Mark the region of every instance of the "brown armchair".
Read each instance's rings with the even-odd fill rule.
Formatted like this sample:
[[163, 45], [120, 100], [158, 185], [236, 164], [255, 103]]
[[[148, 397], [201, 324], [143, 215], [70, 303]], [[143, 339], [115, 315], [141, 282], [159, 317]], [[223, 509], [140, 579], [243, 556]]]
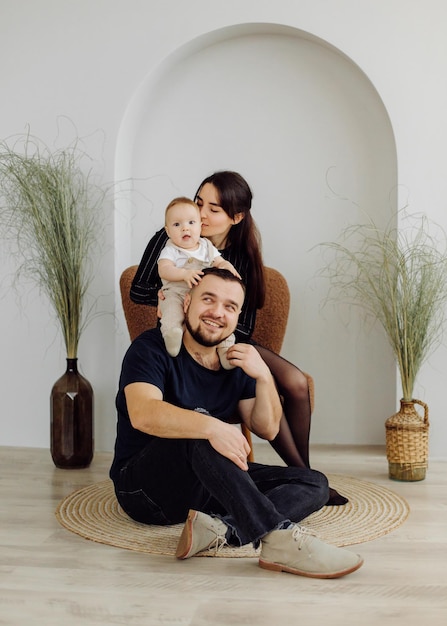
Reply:
[[[264, 307], [257, 312], [256, 324], [252, 337], [254, 341], [276, 353], [280, 353], [286, 330], [290, 305], [290, 292], [286, 281], [283, 275], [273, 268], [265, 267], [266, 291], [266, 297]], [[120, 278], [120, 289], [123, 309], [131, 341], [146, 330], [155, 327], [157, 323], [157, 310], [155, 306], [136, 304], [130, 299], [130, 288], [137, 269], [136, 264], [124, 270]], [[309, 374], [305, 374], [308, 380], [311, 408], [313, 412], [314, 400], [314, 386], [313, 379]], [[251, 432], [242, 424], [242, 430], [252, 448]], [[253, 451], [248, 460], [253, 461]]]

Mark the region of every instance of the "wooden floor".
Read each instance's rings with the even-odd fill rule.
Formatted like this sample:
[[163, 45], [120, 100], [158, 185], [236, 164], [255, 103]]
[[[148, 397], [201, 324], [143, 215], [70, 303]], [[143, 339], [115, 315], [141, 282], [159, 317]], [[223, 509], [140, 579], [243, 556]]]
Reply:
[[[12, 626], [174, 625], [178, 626], [237, 625], [368, 626], [374, 624], [416, 626], [439, 626], [447, 624], [447, 462], [432, 462], [426, 480], [416, 483], [399, 483], [388, 480], [383, 448], [314, 447], [312, 451], [313, 466], [328, 473], [342, 473], [382, 484], [403, 496], [410, 503], [411, 512], [407, 521], [390, 535], [352, 548], [364, 556], [365, 564], [358, 572], [337, 580], [316, 580], [262, 570], [255, 559], [194, 558], [181, 562], [169, 557], [141, 554], [90, 542], [62, 528], [55, 519], [54, 510], [61, 499], [78, 488], [106, 478], [111, 457], [110, 453], [97, 453], [90, 469], [75, 471], [54, 469], [47, 449], [0, 448], [0, 624]], [[255, 460], [274, 461], [269, 444], [257, 444]]]

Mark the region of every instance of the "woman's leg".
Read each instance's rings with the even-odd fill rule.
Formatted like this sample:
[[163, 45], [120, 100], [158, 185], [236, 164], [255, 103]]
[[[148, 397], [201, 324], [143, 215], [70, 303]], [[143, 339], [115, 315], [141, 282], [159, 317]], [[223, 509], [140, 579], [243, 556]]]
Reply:
[[305, 376], [297, 367], [271, 351], [259, 345], [254, 345], [273, 374], [279, 392], [283, 399], [283, 407], [284, 413], [278, 436], [271, 442], [273, 447], [287, 464], [299, 467], [310, 467], [309, 456], [309, 441], [311, 421], [311, 410], [308, 384]]
[[[311, 410], [308, 384], [306, 376], [294, 365], [278, 355], [263, 347], [255, 344], [256, 348], [271, 371], [275, 379], [278, 390], [283, 399], [283, 408], [284, 412], [277, 437], [270, 443], [285, 463], [290, 466], [310, 468], [309, 453], [309, 441], [311, 421]], [[348, 500], [339, 494], [334, 489], [330, 488], [330, 496], [328, 504], [335, 505], [345, 504]]]

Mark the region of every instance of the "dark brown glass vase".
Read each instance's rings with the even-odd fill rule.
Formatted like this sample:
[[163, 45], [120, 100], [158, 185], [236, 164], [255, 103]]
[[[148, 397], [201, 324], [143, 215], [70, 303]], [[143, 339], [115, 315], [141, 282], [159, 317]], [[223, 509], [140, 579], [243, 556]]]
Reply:
[[94, 449], [93, 422], [94, 418], [93, 397], [93, 390], [89, 382], [77, 371], [77, 358], [67, 358], [67, 368], [65, 374], [57, 380], [52, 389], [51, 394], [51, 453], [54, 464], [59, 468], [66, 469], [79, 469], [88, 467], [92, 461]]

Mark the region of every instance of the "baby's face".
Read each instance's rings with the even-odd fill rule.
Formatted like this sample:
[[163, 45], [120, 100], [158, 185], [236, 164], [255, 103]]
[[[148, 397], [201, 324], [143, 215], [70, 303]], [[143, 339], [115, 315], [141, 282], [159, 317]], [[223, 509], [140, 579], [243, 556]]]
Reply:
[[194, 249], [197, 247], [201, 232], [201, 224], [200, 211], [195, 207], [189, 204], [183, 203], [174, 206], [169, 209], [167, 214], [165, 227], [168, 235], [172, 242], [179, 247], [187, 249]]

